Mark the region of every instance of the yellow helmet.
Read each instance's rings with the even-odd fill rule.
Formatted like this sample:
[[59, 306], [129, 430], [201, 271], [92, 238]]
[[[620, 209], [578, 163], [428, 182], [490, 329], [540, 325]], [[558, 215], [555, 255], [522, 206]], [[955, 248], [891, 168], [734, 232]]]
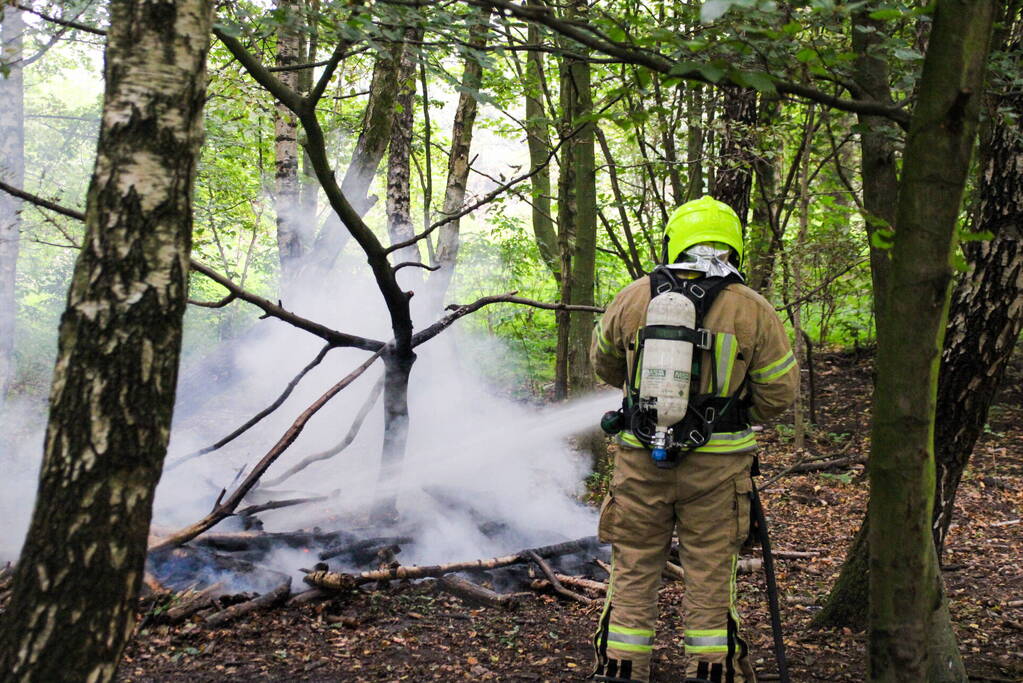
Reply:
[[707, 196], [681, 204], [670, 216], [665, 231], [667, 264], [674, 263], [680, 254], [693, 245], [705, 242], [718, 242], [726, 244], [734, 250], [740, 264], [743, 256], [743, 239], [741, 222], [734, 210], [726, 204]]

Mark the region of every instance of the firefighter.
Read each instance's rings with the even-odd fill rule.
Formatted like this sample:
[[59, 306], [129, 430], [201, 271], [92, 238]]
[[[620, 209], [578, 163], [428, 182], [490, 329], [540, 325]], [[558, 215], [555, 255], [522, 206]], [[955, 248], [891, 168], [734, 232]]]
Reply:
[[[612, 571], [606, 601], [594, 639], [597, 660], [594, 681], [648, 681], [657, 617], [657, 594], [673, 535], [677, 531], [681, 562], [686, 574], [684, 599], [686, 680], [726, 683], [754, 681], [747, 643], [740, 637], [735, 578], [738, 553], [749, 532], [752, 483], [750, 472], [757, 444], [749, 423], [765, 421], [783, 412], [794, 400], [799, 374], [787, 335], [771, 304], [742, 283], [737, 268], [743, 256], [742, 226], [735, 212], [725, 204], [706, 196], [676, 208], [665, 227], [666, 262], [670, 276], [704, 285], [696, 291], [711, 290], [709, 283], [721, 283], [697, 325], [710, 333], [706, 343], [694, 349], [689, 404], [698, 403], [702, 415], [710, 417], [702, 444], [683, 449], [674, 468], [655, 462], [637, 434], [626, 428], [617, 434], [613, 448], [614, 466], [610, 491], [600, 510], [599, 539], [612, 544]], [[595, 328], [589, 354], [597, 375], [612, 386], [623, 386], [627, 398], [636, 393], [636, 369], [651, 292], [650, 274], [621, 289]]]

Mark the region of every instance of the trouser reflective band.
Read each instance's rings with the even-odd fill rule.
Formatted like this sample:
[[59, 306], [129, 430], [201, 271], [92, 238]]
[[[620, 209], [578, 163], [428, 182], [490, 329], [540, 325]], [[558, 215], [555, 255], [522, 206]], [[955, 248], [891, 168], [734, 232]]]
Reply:
[[718, 630], [689, 630], [685, 631], [684, 641], [685, 647], [687, 653], [715, 653], [728, 651], [728, 633], [727, 629], [722, 629]]
[[607, 643], [608, 648], [622, 651], [639, 652], [651, 652], [655, 635], [655, 631], [623, 627], [612, 624], [608, 626]]

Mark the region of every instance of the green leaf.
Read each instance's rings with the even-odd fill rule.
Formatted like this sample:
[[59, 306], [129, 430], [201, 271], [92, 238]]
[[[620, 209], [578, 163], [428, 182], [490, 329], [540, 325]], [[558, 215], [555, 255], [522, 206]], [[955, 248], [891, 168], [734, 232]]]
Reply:
[[806, 63], [816, 59], [817, 55], [816, 51], [812, 49], [807, 47], [799, 50], [795, 55], [795, 57], [798, 61], [802, 63]]
[[782, 28], [783, 32], [790, 35], [794, 35], [800, 32], [803, 28], [803, 25], [799, 22], [793, 21], [785, 24]]
[[763, 72], [737, 72], [732, 77], [733, 81], [742, 86], [747, 87], [751, 87], [762, 93], [771, 94], [776, 94], [777, 90], [771, 76]]
[[904, 48], [898, 48], [893, 51], [893, 55], [898, 59], [904, 61], [915, 61], [923, 59], [923, 55], [915, 50]]
[[615, 25], [606, 29], [607, 35], [614, 41], [618, 42], [622, 42], [626, 40], [627, 36], [625, 32], [621, 27]]
[[870, 18], [881, 21], [887, 21], [897, 19], [902, 17], [906, 14], [903, 10], [891, 8], [892, 9], [883, 9], [874, 11], [869, 14]]
[[698, 67], [698, 71], [708, 80], [713, 83], [717, 83], [726, 73], [726, 69], [714, 64], [706, 64]]

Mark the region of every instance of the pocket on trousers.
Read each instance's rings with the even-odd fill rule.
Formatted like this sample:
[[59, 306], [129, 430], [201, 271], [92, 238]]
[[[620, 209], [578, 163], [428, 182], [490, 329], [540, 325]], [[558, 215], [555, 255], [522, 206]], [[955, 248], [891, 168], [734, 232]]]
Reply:
[[747, 541], [751, 533], [751, 499], [753, 483], [748, 473], [744, 473], [734, 479], [735, 495], [735, 514], [736, 518], [735, 537], [735, 545], [741, 545]]
[[612, 491], [605, 498], [602, 504], [600, 511], [598, 527], [598, 540], [602, 543], [614, 543], [617, 534], [618, 528], [619, 507], [615, 499]]

